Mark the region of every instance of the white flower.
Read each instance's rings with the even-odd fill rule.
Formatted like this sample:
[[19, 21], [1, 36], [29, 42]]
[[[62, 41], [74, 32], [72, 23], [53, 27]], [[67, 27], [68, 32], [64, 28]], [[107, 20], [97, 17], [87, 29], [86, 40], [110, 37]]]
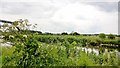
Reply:
[[13, 39], [15, 37], [12, 35], [8, 35], [10, 36], [8, 37]]
[[23, 38], [27, 38], [27, 35], [23, 35]]

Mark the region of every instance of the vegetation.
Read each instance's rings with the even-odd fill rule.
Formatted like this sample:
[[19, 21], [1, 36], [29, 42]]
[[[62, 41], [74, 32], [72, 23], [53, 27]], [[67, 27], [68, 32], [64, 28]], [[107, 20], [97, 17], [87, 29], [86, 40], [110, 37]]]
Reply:
[[[106, 50], [100, 48], [103, 48], [103, 46], [112, 47], [120, 47], [120, 38], [118, 37], [111, 34], [107, 37], [109, 38], [105, 38], [106, 35], [105, 34], [101, 34], [98, 36], [83, 36], [76, 32], [75, 32], [71, 34], [65, 33], [65, 32], [61, 34], [55, 34], [49, 33], [45, 34], [41, 32], [40, 33], [38, 32], [31, 31], [27, 29], [28, 25], [27, 23], [29, 21], [25, 20], [19, 20], [21, 21], [16, 21], [11, 25], [15, 28], [13, 29], [6, 29], [9, 31], [3, 30], [2, 35], [5, 37], [1, 38], [5, 41], [3, 42], [9, 42], [13, 43], [10, 45], [13, 47], [8, 47], [2, 46], [2, 55], [0, 55], [0, 58], [2, 58], [2, 65], [0, 61], [0, 65], [5, 66], [22, 66], [26, 68], [26, 67], [37, 66], [118, 66], [118, 58], [120, 58], [116, 56], [116, 53], [109, 53], [104, 51]], [[98, 56], [95, 53], [91, 52], [92, 53], [87, 53], [81, 49], [83, 47], [99, 47], [99, 49], [101, 50]], [[1, 29], [4, 27], [4, 28], [8, 27], [11, 28], [10, 26], [6, 25], [7, 26], [2, 26]], [[23, 24], [23, 22], [27, 22], [26, 23]], [[18, 24], [21, 23], [21, 25]], [[16, 30], [14, 29], [17, 28]], [[112, 37], [114, 36], [114, 38]]]
[[105, 39], [106, 37], [104, 33], [100, 33], [99, 36], [100, 38]]
[[80, 35], [80, 34], [76, 32], [72, 32], [72, 33], [69, 34], [71, 35]]
[[[94, 64], [94, 66], [98, 65], [96, 66], [103, 65], [103, 66], [112, 65], [117, 66], [117, 58], [115, 54], [111, 54], [110, 57], [110, 58], [106, 55], [110, 55], [107, 53], [105, 55], [101, 54], [98, 56], [97, 55], [93, 53], [94, 54], [88, 54], [76, 48], [79, 46], [76, 46], [76, 42], [72, 42], [71, 44], [67, 41], [62, 42], [64, 43], [58, 43], [54, 44], [50, 43], [49, 44], [40, 42], [36, 40], [34, 36], [36, 35], [31, 35], [33, 36], [27, 36], [29, 37], [23, 40], [19, 40], [19, 42], [15, 43], [16, 45], [9, 49], [6, 49], [9, 50], [5, 53], [3, 52], [3, 55], [1, 56], [4, 56], [3, 62], [3, 66], [11, 66], [9, 65], [18, 66], [23, 66], [25, 67], [34, 66], [38, 65], [36, 66], [93, 66]], [[6, 50], [4, 50], [2, 51], [6, 51]]]
[[115, 36], [113, 34], [109, 34], [108, 37], [110, 39], [115, 39]]
[[60, 34], [62, 35], [68, 35], [68, 33], [64, 32], [62, 33]]

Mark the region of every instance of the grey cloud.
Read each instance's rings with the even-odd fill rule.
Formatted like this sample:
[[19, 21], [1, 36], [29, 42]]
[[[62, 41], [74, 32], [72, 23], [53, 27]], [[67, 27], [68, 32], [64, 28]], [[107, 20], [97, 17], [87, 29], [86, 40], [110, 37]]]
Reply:
[[[83, 3], [95, 6], [99, 8], [103, 11], [110, 12], [118, 11], [118, 1], [116, 0], [115, 2], [113, 1], [111, 2], [110, 0], [110, 2], [106, 0], [107, 1], [103, 0], [99, 1], [98, 2], [93, 0], [94, 1], [88, 1], [74, 0], [69, 0], [63, 1], [65, 0], [59, 0], [62, 2], [67, 3], [65, 4], [72, 3]], [[54, 1], [55, 0], [53, 0], [53, 1]]]
[[2, 5], [2, 9], [1, 7], [2, 13], [9, 14], [15, 14], [13, 15], [20, 14], [25, 14], [29, 13], [30, 8], [31, 9], [30, 7], [31, 6], [25, 3], [13, 2], [15, 3], [9, 2], [3, 2]]
[[69, 0], [69, 3], [77, 3], [75, 2], [80, 3], [84, 3], [95, 6], [99, 7], [101, 10], [109, 12], [114, 11], [118, 11], [118, 0], [114, 1], [110, 0], [112, 1], [108, 0], [110, 1], [105, 0], [107, 1], [103, 0], [99, 1], [94, 0], [90, 1], [88, 0], [84, 1], [78, 0]]
[[37, 18], [48, 18], [52, 16], [57, 9], [57, 8], [52, 5], [44, 4], [41, 2], [36, 2], [38, 3], [34, 2], [3, 2], [2, 5], [2, 9], [1, 7], [2, 13], [6, 14], [17, 15], [23, 15], [21, 14], [26, 15], [27, 15]]
[[107, 12], [111, 12], [118, 11], [118, 2], [87, 2], [87, 4], [93, 5], [98, 7], [102, 10]]

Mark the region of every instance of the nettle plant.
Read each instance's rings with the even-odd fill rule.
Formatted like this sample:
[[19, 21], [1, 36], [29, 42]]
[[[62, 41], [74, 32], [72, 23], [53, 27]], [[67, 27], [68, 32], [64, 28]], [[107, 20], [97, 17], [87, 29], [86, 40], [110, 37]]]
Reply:
[[14, 65], [13, 63], [12, 65], [18, 66], [22, 66], [27, 67], [35, 65], [34, 66], [37, 64], [39, 55], [38, 48], [39, 48], [38, 43], [34, 38], [27, 38], [25, 39], [24, 39], [23, 43], [19, 42], [14, 43], [17, 45], [15, 45], [15, 49], [12, 56], [10, 57], [6, 57], [6, 63], [5, 61], [4, 65], [9, 65], [7, 66], [11, 65], [11, 63], [13, 60]]

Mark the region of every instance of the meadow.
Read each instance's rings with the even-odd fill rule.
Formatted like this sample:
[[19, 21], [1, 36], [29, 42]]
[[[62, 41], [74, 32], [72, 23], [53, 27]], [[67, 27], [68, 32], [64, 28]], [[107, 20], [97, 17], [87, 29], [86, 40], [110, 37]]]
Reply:
[[[103, 39], [98, 36], [91, 36], [73, 35], [49, 35], [36, 33], [24, 32], [14, 32], [16, 33], [10, 32], [6, 32], [8, 33], [3, 33], [4, 35], [4, 42], [12, 42], [12, 47], [4, 46], [2, 46], [2, 54], [0, 57], [1, 59], [2, 57], [2, 66], [22, 66], [26, 67], [33, 66], [118, 66], [119, 64], [117, 52], [119, 52], [119, 45], [120, 47], [119, 37], [114, 38], [116, 39], [111, 39], [107, 38]], [[99, 49], [99, 55], [96, 55], [96, 54], [92, 52], [90, 53], [86, 53], [85, 50], [79, 49], [83, 47], [90, 48], [95, 48]], [[106, 49], [109, 51], [105, 52], [105, 50]]]

